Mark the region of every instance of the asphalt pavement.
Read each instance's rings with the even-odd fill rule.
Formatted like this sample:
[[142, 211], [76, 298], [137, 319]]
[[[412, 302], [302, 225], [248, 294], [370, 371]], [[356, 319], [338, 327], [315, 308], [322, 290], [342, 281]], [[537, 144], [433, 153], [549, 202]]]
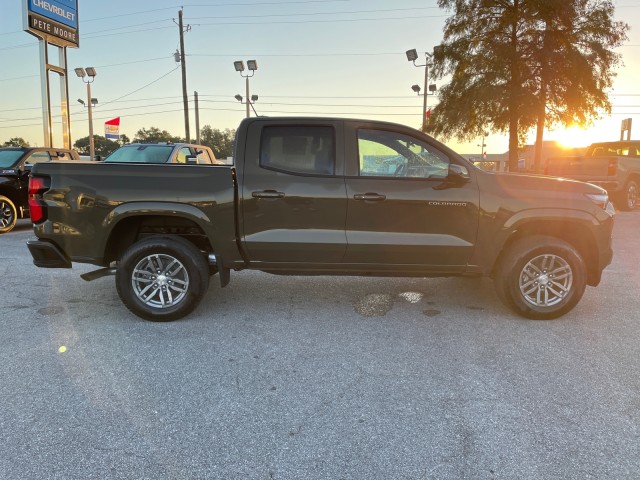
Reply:
[[0, 479], [638, 479], [640, 470], [640, 211], [618, 214], [614, 234], [614, 259], [597, 288], [588, 288], [575, 310], [553, 322], [520, 319], [498, 301], [490, 279], [406, 279], [335, 277], [283, 277], [254, 272], [232, 272], [231, 284], [222, 290], [215, 276], [204, 301], [190, 317], [171, 323], [152, 323], [137, 318], [120, 303], [112, 276], [86, 283], [78, 275], [96, 267], [82, 266], [67, 271], [35, 268], [24, 242], [32, 236], [30, 225], [22, 221], [14, 231], [0, 236], [0, 341]]

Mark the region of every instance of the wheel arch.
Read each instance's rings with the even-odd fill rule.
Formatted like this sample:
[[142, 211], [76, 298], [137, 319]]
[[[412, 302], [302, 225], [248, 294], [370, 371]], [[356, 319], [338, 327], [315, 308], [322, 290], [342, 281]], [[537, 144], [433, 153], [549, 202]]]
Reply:
[[491, 274], [495, 274], [499, 262], [512, 245], [519, 240], [528, 236], [543, 235], [560, 239], [573, 246], [584, 260], [587, 271], [587, 285], [598, 285], [600, 278], [600, 271], [598, 267], [598, 250], [596, 240], [588, 227], [583, 220], [575, 219], [558, 219], [544, 219], [527, 221], [516, 226], [510, 233], [493, 263]]
[[178, 204], [174, 205], [166, 204], [160, 206], [126, 204], [115, 208], [103, 222], [103, 226], [108, 233], [105, 240], [103, 260], [105, 264], [118, 260], [127, 248], [140, 239], [156, 235], [169, 235], [184, 238], [201, 250], [208, 252], [213, 252], [213, 246], [210, 240], [214, 228], [212, 222], [198, 209], [190, 205]]

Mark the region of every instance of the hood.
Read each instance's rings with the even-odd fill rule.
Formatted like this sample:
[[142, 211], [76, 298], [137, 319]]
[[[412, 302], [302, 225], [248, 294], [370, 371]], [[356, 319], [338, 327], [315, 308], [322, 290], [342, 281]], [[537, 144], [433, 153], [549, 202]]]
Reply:
[[570, 192], [588, 194], [607, 194], [606, 190], [598, 186], [575, 180], [540, 175], [513, 173], [495, 173], [496, 182], [506, 190], [516, 190], [520, 191], [527, 190], [533, 190], [563, 192]]

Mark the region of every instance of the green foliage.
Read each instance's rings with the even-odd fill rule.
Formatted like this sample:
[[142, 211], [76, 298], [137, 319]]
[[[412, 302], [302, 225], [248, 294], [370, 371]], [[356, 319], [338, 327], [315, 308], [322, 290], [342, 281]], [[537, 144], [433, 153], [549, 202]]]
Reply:
[[150, 127], [149, 129], [141, 128], [136, 134], [133, 140], [134, 143], [138, 142], [145, 143], [167, 142], [174, 143], [179, 143], [184, 142], [184, 139], [172, 135], [165, 130], [161, 130], [156, 127]]
[[22, 138], [20, 137], [15, 137], [11, 138], [2, 144], [2, 147], [30, 147], [29, 143]]
[[201, 144], [211, 148], [218, 159], [224, 159], [233, 155], [233, 150], [236, 130], [226, 129], [224, 131], [217, 129], [213, 129], [211, 126], [207, 125], [201, 129], [200, 138]]
[[451, 81], [439, 91], [440, 102], [432, 111], [431, 132], [446, 139], [452, 137], [468, 141], [486, 131], [509, 132], [510, 168], [517, 168], [517, 147], [533, 126], [544, 127], [546, 115], [550, 123], [586, 125], [602, 111], [611, 110], [605, 90], [611, 87], [614, 69], [620, 62], [620, 55], [612, 51], [627, 39], [628, 24], [613, 21], [613, 4], [607, 0], [438, 0], [439, 7], [454, 11], [445, 26], [443, 43], [434, 53], [432, 75], [438, 79], [450, 75]]
[[[105, 138], [105, 137], [98, 135], [94, 135], [94, 146], [95, 154], [104, 157], [119, 147], [119, 143]], [[74, 144], [74, 147], [80, 155], [90, 155], [90, 150], [89, 143], [90, 137], [89, 136], [78, 139]]]

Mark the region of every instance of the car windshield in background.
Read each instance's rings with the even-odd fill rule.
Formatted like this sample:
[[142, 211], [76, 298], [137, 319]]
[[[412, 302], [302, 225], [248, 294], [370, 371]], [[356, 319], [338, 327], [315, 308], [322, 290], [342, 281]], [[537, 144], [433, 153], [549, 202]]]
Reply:
[[132, 145], [121, 147], [110, 154], [103, 162], [126, 163], [165, 163], [169, 161], [173, 146], [165, 145]]
[[0, 150], [0, 168], [8, 168], [13, 167], [20, 157], [24, 154], [24, 150]]

